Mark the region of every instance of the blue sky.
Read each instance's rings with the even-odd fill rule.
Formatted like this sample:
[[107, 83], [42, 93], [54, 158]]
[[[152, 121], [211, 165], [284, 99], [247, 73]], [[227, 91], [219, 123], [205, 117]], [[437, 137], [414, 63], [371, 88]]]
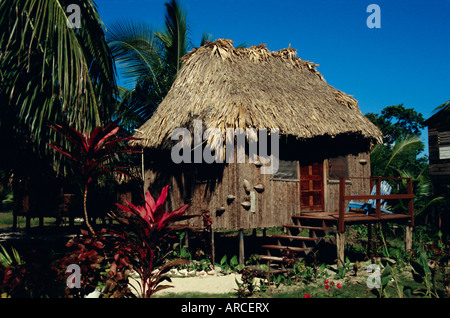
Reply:
[[[278, 50], [290, 46], [296, 49], [300, 58], [312, 61], [320, 65], [318, 69], [329, 84], [358, 99], [362, 113], [379, 112], [386, 106], [403, 103], [405, 107], [414, 108], [428, 118], [434, 108], [450, 99], [450, 0], [405, 1], [395, 0], [289, 0], [282, 1], [264, 0], [181, 0], [181, 4], [187, 12], [187, 20], [190, 27], [190, 38], [196, 47], [199, 43], [203, 32], [211, 33], [214, 38], [230, 38], [237, 44], [244, 42], [250, 45], [265, 43], [270, 50]], [[129, 19], [147, 22], [156, 29], [163, 28], [165, 9], [163, 0], [96, 0], [99, 11], [106, 26], [119, 19]], [[380, 6], [381, 28], [367, 28], [366, 21], [370, 13], [366, 12], [367, 6], [372, 3]]]

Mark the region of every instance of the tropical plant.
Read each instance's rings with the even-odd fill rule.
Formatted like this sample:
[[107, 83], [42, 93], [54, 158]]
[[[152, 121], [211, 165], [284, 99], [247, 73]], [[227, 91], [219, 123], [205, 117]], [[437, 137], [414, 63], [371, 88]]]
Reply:
[[30, 252], [19, 255], [16, 249], [11, 247], [12, 255], [8, 255], [5, 248], [0, 255], [4, 262], [0, 268], [0, 297], [25, 298], [41, 298], [58, 297], [62, 295], [64, 285], [59, 278], [58, 271], [53, 267], [52, 258], [53, 251], [45, 247], [39, 247], [31, 250]]
[[[431, 181], [428, 175], [428, 168], [424, 168], [424, 170], [417, 176], [412, 175], [409, 171], [399, 171], [399, 175], [403, 178], [411, 178], [413, 183], [415, 197], [414, 198], [414, 204], [415, 216], [420, 218], [427, 214], [427, 212], [431, 211], [431, 208], [445, 202], [445, 196], [433, 196], [432, 186]], [[402, 185], [403, 189], [407, 189], [407, 180], [403, 180]], [[398, 204], [404, 209], [408, 209], [400, 199]]]
[[[171, 0], [166, 3], [165, 24], [163, 30], [154, 30], [148, 23], [125, 20], [120, 20], [108, 26], [108, 31], [106, 35], [106, 39], [122, 76], [126, 87], [119, 87], [120, 101], [116, 115], [121, 118], [121, 125], [127, 128], [131, 131], [139, 127], [148, 120], [169, 91], [182, 65], [182, 58], [193, 46], [189, 34], [189, 27], [187, 23], [187, 14], [178, 0]], [[201, 39], [200, 46], [213, 39], [212, 34], [204, 32]], [[246, 47], [245, 42], [237, 47]]]
[[65, 288], [64, 292], [64, 296], [70, 298], [74, 297], [83, 298], [93, 292], [98, 287], [101, 282], [104, 282], [104, 273], [108, 265], [107, 249], [110, 241], [106, 235], [107, 230], [102, 228], [94, 237], [89, 231], [81, 230], [81, 234], [69, 240], [66, 245], [67, 251], [65, 256], [55, 261], [54, 267], [58, 272], [59, 279], [62, 283], [66, 282], [67, 276], [67, 269], [70, 264], [77, 264], [80, 268], [80, 288]]
[[111, 212], [110, 216], [122, 224], [121, 229], [110, 232], [119, 238], [112, 254], [114, 255], [107, 283], [108, 286], [116, 287], [116, 280], [121, 278], [126, 272], [132, 269], [139, 275], [139, 289], [135, 289], [142, 298], [150, 298], [154, 293], [172, 286], [160, 284], [166, 280], [171, 280], [164, 274], [174, 267], [188, 263], [188, 260], [180, 258], [167, 261], [167, 257], [172, 253], [167, 237], [172, 231], [183, 229], [182, 225], [176, 226], [172, 223], [194, 217], [184, 215], [188, 205], [184, 205], [177, 210], [164, 212], [164, 204], [168, 191], [168, 185], [162, 191], [156, 202], [147, 190], [144, 205], [136, 206], [129, 202], [125, 205], [117, 205], [120, 211], [116, 214]]
[[65, 125], [52, 124], [51, 128], [64, 137], [71, 147], [69, 149], [62, 145], [49, 144], [49, 146], [70, 160], [75, 171], [81, 178], [80, 182], [83, 190], [83, 209], [86, 226], [93, 235], [95, 232], [89, 222], [89, 218], [87, 210], [87, 201], [88, 187], [97, 177], [114, 172], [125, 174], [121, 169], [123, 168], [118, 165], [117, 156], [124, 153], [140, 153], [140, 151], [128, 149], [125, 143], [136, 138], [128, 136], [120, 136], [118, 122], [113, 122], [103, 127], [97, 127], [89, 134], [84, 134], [72, 127]]
[[450, 100], [447, 101], [437, 107], [433, 110], [433, 114], [435, 114], [442, 111], [443, 113], [447, 115], [447, 120], [448, 119], [450, 115]]
[[[10, 0], [0, 2], [0, 74], [1, 81], [0, 88], [1, 108], [7, 108], [12, 118], [19, 123], [14, 129], [21, 132], [29, 130], [29, 135], [38, 146], [45, 146], [49, 139], [55, 141], [59, 136], [46, 128], [48, 121], [53, 122], [68, 123], [79, 131], [87, 131], [104, 124], [110, 117], [115, 101], [116, 87], [114, 74], [115, 66], [104, 36], [103, 27], [94, 1], [68, 0]], [[79, 28], [71, 27], [68, 21], [69, 6], [78, 8], [80, 13]]]
[[391, 149], [387, 147], [383, 144], [379, 144], [374, 147], [371, 152], [371, 165], [372, 175], [377, 176], [398, 176], [400, 172], [405, 170], [405, 159], [409, 159], [411, 156], [415, 157], [415, 150], [423, 144], [419, 137], [414, 135], [415, 136], [410, 136], [397, 140]]
[[423, 114], [414, 110], [413, 108], [407, 108], [403, 106], [403, 104], [392, 106], [387, 106], [381, 110], [380, 114], [368, 113], [365, 116], [375, 124], [382, 132], [384, 144], [388, 147], [390, 147], [399, 140], [413, 135], [420, 136], [421, 131], [424, 127], [424, 119]]
[[134, 85], [133, 89], [120, 88], [121, 100], [118, 110], [118, 114], [122, 119], [122, 124], [131, 129], [140, 127], [143, 123], [149, 119], [169, 90], [181, 66], [181, 57], [187, 53], [189, 47], [188, 30], [186, 19], [186, 13], [181, 7], [177, 0], [172, 0], [166, 4], [165, 27], [162, 31], [154, 31], [148, 24], [129, 21], [118, 21], [108, 27], [107, 41], [116, 62], [127, 84]]
[[0, 247], [2, 251], [1, 253], [0, 251], [0, 266], [4, 268], [8, 267], [9, 266], [14, 263], [18, 264], [19, 265], [23, 264], [23, 262], [17, 250], [13, 247], [11, 247], [11, 255], [7, 252], [6, 248], [2, 245], [0, 243]]
[[242, 273], [241, 278], [242, 282], [240, 282], [236, 279], [235, 278], [235, 283], [236, 283], [238, 287], [237, 292], [237, 296], [240, 298], [246, 298], [251, 297], [254, 293], [258, 291], [258, 287], [257, 287], [255, 279], [256, 277], [256, 272], [251, 269], [252, 268], [247, 267], [242, 270]]

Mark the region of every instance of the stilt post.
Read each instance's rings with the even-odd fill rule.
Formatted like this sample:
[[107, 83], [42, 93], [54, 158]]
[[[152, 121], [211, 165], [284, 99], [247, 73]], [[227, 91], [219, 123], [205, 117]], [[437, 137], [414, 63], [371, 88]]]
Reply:
[[239, 232], [239, 263], [240, 265], [244, 265], [245, 256], [244, 251], [244, 234], [243, 229], [240, 229]]

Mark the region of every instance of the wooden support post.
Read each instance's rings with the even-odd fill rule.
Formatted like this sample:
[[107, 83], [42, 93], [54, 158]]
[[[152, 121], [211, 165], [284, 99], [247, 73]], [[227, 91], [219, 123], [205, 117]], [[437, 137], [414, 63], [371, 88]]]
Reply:
[[189, 248], [189, 234], [188, 230], [185, 230], [184, 233], [184, 247]]
[[338, 226], [338, 230], [339, 234], [344, 232], [345, 224], [345, 218], [344, 220], [345, 214], [345, 198], [344, 200], [345, 194], [345, 178], [340, 178], [339, 183], [339, 213]]
[[69, 213], [69, 225], [70, 229], [73, 229], [75, 224], [74, 221], [74, 217], [71, 211]]
[[345, 248], [345, 232], [342, 232], [342, 233], [338, 231], [336, 234], [336, 238], [337, 256], [337, 263], [338, 267], [343, 267], [345, 263], [344, 246]]
[[215, 238], [213, 225], [211, 223], [210, 227], [211, 245], [211, 263], [214, 269], [215, 263], [215, 242], [214, 238]]
[[244, 249], [244, 234], [243, 229], [240, 229], [239, 232], [238, 237], [239, 235], [239, 263], [240, 265], [244, 265], [245, 258]]
[[405, 238], [405, 249], [406, 251], [410, 251], [412, 248], [412, 238], [413, 226], [409, 225], [406, 225]]
[[18, 213], [16, 209], [14, 207], [13, 212], [13, 223], [12, 230], [15, 231], [17, 230], [18, 218]]
[[31, 226], [31, 219], [29, 211], [28, 211], [26, 215], [26, 230], [30, 230]]
[[[381, 201], [380, 199], [376, 199], [376, 214], [375, 212], [376, 218], [380, 219], [381, 217]], [[376, 194], [377, 196], [381, 195], [381, 178], [377, 178], [376, 189]]]
[[414, 204], [413, 187], [412, 180], [413, 179], [409, 178], [407, 188], [408, 194], [412, 196], [408, 201], [408, 213], [411, 218], [411, 225], [413, 228], [414, 224]]

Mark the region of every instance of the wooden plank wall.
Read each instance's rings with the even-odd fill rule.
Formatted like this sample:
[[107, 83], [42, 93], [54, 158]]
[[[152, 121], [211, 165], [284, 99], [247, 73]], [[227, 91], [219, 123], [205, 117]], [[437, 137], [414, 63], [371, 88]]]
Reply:
[[[283, 181], [273, 180], [271, 175], [264, 175], [260, 173], [260, 169], [255, 164], [249, 163], [240, 163], [238, 164], [228, 164], [224, 170], [222, 183], [217, 185], [215, 191], [211, 194], [206, 183], [201, 183], [196, 185], [194, 192], [191, 209], [191, 213], [204, 209], [209, 210], [213, 219], [215, 228], [234, 229], [240, 229], [263, 228], [279, 226], [291, 222], [291, 215], [298, 212], [299, 204], [299, 185], [298, 181]], [[244, 180], [247, 180], [250, 185], [250, 191], [255, 194], [254, 208], [245, 209], [242, 205], [243, 201], [251, 202], [251, 194], [246, 191], [244, 187]], [[253, 188], [258, 184], [264, 185], [264, 190], [260, 193]], [[227, 195], [232, 195], [236, 197], [233, 201], [227, 200]], [[224, 212], [215, 212], [222, 207], [226, 208]]]
[[[370, 194], [370, 183], [369, 179], [351, 179], [353, 177], [364, 177], [368, 178], [371, 176], [370, 167], [370, 153], [364, 152], [357, 155], [348, 154], [348, 170], [350, 179], [346, 182], [346, 193], [350, 195], [355, 195]], [[339, 211], [339, 180], [330, 180], [327, 174], [329, 169], [326, 169], [325, 207], [326, 211]], [[361, 164], [359, 160], [365, 160], [366, 164]], [[327, 166], [327, 159], [325, 163]]]
[[[192, 173], [183, 179], [179, 177], [163, 178], [169, 181], [170, 187], [169, 196], [166, 201], [168, 209], [175, 209], [186, 203], [186, 192], [182, 187], [191, 187], [192, 194], [188, 214], [200, 214], [203, 209], [209, 211], [214, 223], [214, 227], [218, 229], [244, 229], [278, 227], [292, 222], [291, 215], [300, 213], [300, 205], [299, 180], [274, 180], [271, 175], [260, 174], [260, 168], [246, 159], [246, 163], [232, 163], [224, 166], [222, 180], [214, 185], [206, 182], [194, 181]], [[338, 211], [339, 185], [339, 180], [328, 180], [327, 160], [324, 161], [325, 187], [325, 211]], [[361, 153], [357, 155], [349, 155], [349, 176], [362, 177], [360, 176], [370, 177], [370, 162], [369, 153]], [[351, 180], [347, 186], [346, 193], [357, 194], [365, 194], [370, 193], [369, 180]], [[240, 204], [245, 201], [250, 201], [250, 195], [244, 190], [244, 179], [250, 183], [250, 191], [255, 191], [255, 202], [254, 213]], [[161, 172], [155, 172], [146, 170], [146, 184], [151, 185], [161, 176]], [[203, 226], [200, 218], [187, 221], [192, 226]], [[263, 184], [264, 192], [258, 193], [253, 187], [258, 184]], [[152, 192], [156, 200], [162, 184]], [[231, 201], [227, 200], [228, 194], [237, 197]], [[217, 212], [222, 207], [226, 208], [224, 212]], [[360, 163], [361, 159], [366, 161], [365, 166]], [[185, 179], [191, 179], [190, 183]]]

